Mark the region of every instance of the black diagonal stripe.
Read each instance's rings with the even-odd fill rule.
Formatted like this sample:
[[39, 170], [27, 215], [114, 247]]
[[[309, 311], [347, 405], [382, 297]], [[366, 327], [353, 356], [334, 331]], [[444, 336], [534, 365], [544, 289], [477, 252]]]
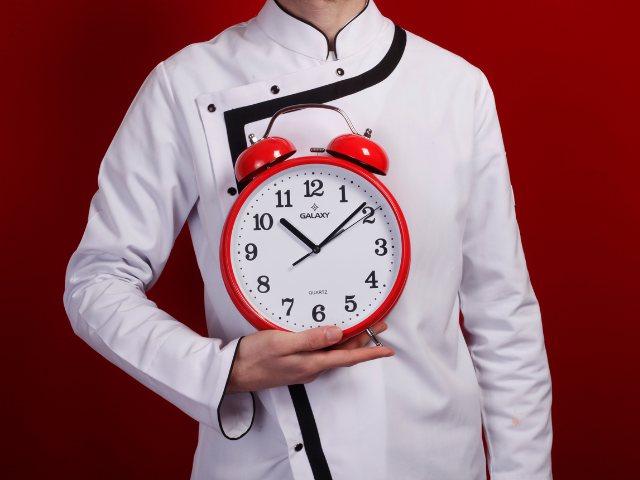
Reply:
[[322, 448], [317, 427], [313, 413], [304, 385], [297, 384], [288, 386], [300, 427], [305, 451], [307, 456], [314, 476], [314, 480], [332, 480], [330, 470]]
[[[237, 158], [247, 147], [244, 131], [244, 125], [271, 117], [280, 109], [288, 106], [305, 103], [326, 103], [361, 91], [371, 87], [383, 81], [395, 70], [401, 59], [405, 49], [407, 37], [405, 31], [399, 27], [395, 26], [394, 38], [388, 51], [380, 62], [373, 68], [355, 77], [335, 82], [331, 84], [290, 95], [251, 105], [230, 110], [224, 112], [224, 116], [227, 132], [229, 146], [234, 167]], [[238, 185], [240, 191], [245, 185]]]

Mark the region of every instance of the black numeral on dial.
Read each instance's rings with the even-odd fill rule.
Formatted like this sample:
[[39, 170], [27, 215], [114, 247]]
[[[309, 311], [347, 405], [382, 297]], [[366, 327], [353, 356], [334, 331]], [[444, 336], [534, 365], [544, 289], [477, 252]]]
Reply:
[[[323, 182], [320, 180], [316, 180], [310, 181], [308, 180], [304, 182], [306, 188], [306, 192], [305, 197], [321, 196], [325, 193], [321, 191], [323, 187]], [[314, 188], [313, 192], [310, 188]]]
[[290, 303], [286, 313], [286, 316], [290, 316], [290, 313], [294, 303], [294, 299], [292, 298], [285, 298], [283, 299], [282, 300], [282, 305], [283, 307], [285, 303]]
[[355, 295], [349, 295], [345, 296], [345, 310], [348, 312], [354, 312], [357, 308], [357, 303], [353, 300], [355, 297]]
[[290, 190], [288, 190], [284, 192], [284, 196], [286, 197], [286, 203], [284, 206], [282, 203], [282, 191], [278, 190], [276, 194], [278, 198], [278, 202], [276, 206], [277, 208], [284, 207], [292, 207], [291, 201], [290, 198]]
[[313, 320], [317, 322], [321, 322], [325, 320], [326, 316], [324, 312], [325, 308], [323, 305], [317, 305], [313, 308], [312, 312], [312, 316]]
[[376, 248], [375, 251], [376, 255], [380, 256], [384, 256], [388, 253], [388, 249], [386, 248], [387, 242], [385, 239], [381, 238], [375, 241], [375, 244], [381, 248]]
[[247, 254], [245, 257], [247, 260], [252, 261], [257, 257], [258, 250], [256, 245], [252, 243], [250, 243], [245, 246], [245, 251]]
[[258, 281], [259, 286], [258, 284], [257, 290], [261, 293], [266, 293], [270, 291], [269, 278], [268, 276], [262, 276], [258, 277], [257, 281]]
[[367, 223], [372, 224], [375, 222], [375, 218], [371, 219], [376, 211], [371, 207], [367, 206], [362, 209], [362, 213], [366, 215], [365, 216], [363, 220], [363, 223]]
[[254, 230], [270, 230], [273, 225], [273, 217], [268, 213], [266, 213], [260, 216], [257, 214], [253, 216], [255, 221], [255, 225]]
[[347, 202], [349, 201], [346, 199], [346, 188], [344, 185], [338, 188], [341, 190], [341, 198], [340, 202], [342, 203]]
[[365, 283], [369, 283], [370, 284], [370, 288], [377, 288], [378, 286], [378, 282], [375, 277], [375, 271], [372, 271], [365, 281]]

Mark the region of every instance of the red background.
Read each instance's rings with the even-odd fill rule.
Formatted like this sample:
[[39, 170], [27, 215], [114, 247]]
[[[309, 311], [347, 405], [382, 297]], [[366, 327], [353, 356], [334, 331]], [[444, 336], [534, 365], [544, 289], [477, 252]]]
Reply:
[[[96, 182], [100, 161], [139, 86], [156, 64], [188, 44], [208, 40], [227, 27], [256, 15], [262, 0], [237, 2], [150, 0], [85, 1], [5, 0], [0, 7], [1, 91], [0, 195], [2, 235], [2, 349], [2, 422], [0, 475], [4, 478], [95, 479], [127, 478], [188, 479], [197, 437], [197, 423], [114, 367], [74, 336], [62, 306], [63, 280], [67, 261], [81, 238]], [[509, 159], [519, 221], [533, 285], [540, 301], [553, 382], [554, 470], [555, 479], [597, 479], [630, 478], [637, 469], [638, 423], [637, 298], [638, 170], [638, 50], [636, 2], [569, 0], [404, 1], [378, 0], [379, 9], [400, 26], [464, 57], [485, 72], [495, 92]], [[204, 334], [203, 288], [186, 229], [180, 236], [162, 278], [149, 294], [160, 306], [199, 332]]]

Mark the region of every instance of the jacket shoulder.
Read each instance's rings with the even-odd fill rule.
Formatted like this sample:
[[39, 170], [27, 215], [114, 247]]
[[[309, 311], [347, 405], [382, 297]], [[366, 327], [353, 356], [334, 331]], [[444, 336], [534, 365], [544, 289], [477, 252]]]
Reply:
[[407, 31], [407, 43], [405, 54], [419, 69], [421, 65], [429, 69], [431, 73], [441, 74], [451, 78], [452, 74], [455, 78], [459, 76], [475, 81], [479, 81], [484, 76], [480, 69], [470, 63], [461, 57], [427, 40]]
[[196, 43], [187, 46], [164, 61], [165, 67], [168, 70], [192, 66], [196, 67], [211, 62], [228, 62], [229, 57], [233, 58], [240, 48], [242, 48], [242, 41], [247, 35], [248, 28], [255, 19], [240, 23], [228, 28], [210, 40]]

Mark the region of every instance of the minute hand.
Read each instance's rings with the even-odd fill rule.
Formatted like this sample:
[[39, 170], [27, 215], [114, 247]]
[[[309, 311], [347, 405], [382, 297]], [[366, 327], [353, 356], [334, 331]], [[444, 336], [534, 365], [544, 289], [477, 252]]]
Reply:
[[[324, 246], [331, 241], [341, 234], [349, 228], [357, 223], [367, 217], [366, 215], [356, 222], [345, 229], [343, 228], [345, 224], [353, 218], [366, 204], [364, 201], [353, 213], [332, 232], [322, 243], [318, 245], [318, 251], [322, 245]], [[295, 266], [311, 255], [312, 251], [302, 257], [292, 264], [292, 266]]]
[[366, 202], [364, 202], [354, 210], [336, 229], [317, 246], [322, 247], [331, 240], [333, 236], [347, 224], [360, 210], [366, 206]]

